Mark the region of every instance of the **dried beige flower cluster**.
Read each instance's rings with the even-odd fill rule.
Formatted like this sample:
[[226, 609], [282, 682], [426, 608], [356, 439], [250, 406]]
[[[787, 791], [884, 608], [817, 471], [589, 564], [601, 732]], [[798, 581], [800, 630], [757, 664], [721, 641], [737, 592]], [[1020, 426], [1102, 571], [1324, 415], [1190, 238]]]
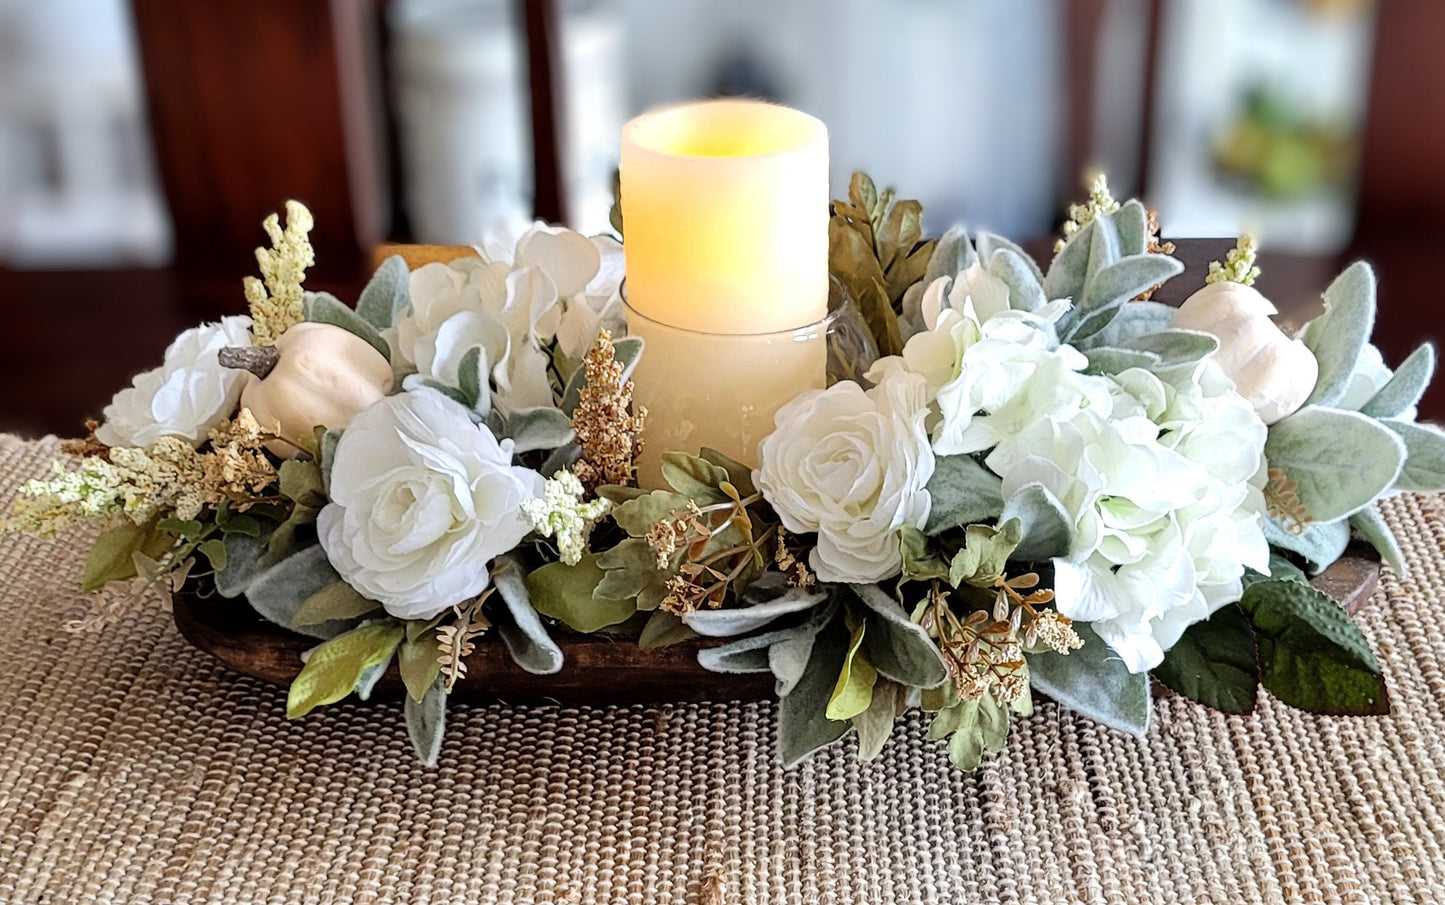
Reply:
[[286, 227], [282, 230], [277, 214], [272, 214], [263, 221], [263, 227], [272, 241], [272, 249], [257, 248], [256, 257], [264, 282], [248, 275], [243, 281], [245, 297], [250, 304], [252, 331], [258, 345], [273, 343], [288, 329], [302, 320], [303, 291], [302, 286], [307, 268], [314, 264], [314, 251], [307, 237], [315, 222], [304, 204], [293, 200], [286, 203]]
[[1033, 572], [1010, 579], [999, 576], [994, 585], [994, 603], [991, 609], [976, 609], [960, 621], [949, 605], [949, 594], [936, 585], [925, 605], [923, 625], [934, 633], [961, 700], [970, 701], [990, 693], [1000, 704], [1011, 704], [1030, 692], [1023, 652], [1045, 648], [1063, 654], [1082, 646], [1083, 641], [1072, 628], [1072, 621], [1052, 609], [1041, 608], [1053, 600], [1054, 591], [1047, 589], [1034, 590], [1025, 597], [1021, 592], [1035, 588], [1040, 578]]
[[53, 462], [51, 480], [26, 482], [3, 528], [9, 531], [50, 538], [81, 520], [126, 518], [143, 525], [163, 512], [183, 521], [195, 518], [206, 507], [228, 502], [242, 509], [257, 501], [276, 481], [278, 473], [261, 451], [265, 436], [248, 410], [243, 410], [234, 421], [221, 424], [211, 434], [211, 451], [199, 452], [183, 439], [165, 436], [146, 449], [130, 447], [109, 448], [104, 454], [84, 456], [73, 469], [63, 459]]
[[589, 492], [604, 484], [634, 485], [635, 462], [642, 449], [641, 435], [646, 417], [646, 410], [640, 406], [632, 413], [633, 382], [622, 378], [624, 367], [616, 358], [610, 332], [604, 329], [600, 333], [596, 344], [587, 353], [584, 360], [586, 384], [580, 391], [580, 401], [571, 419], [583, 455], [572, 469]]

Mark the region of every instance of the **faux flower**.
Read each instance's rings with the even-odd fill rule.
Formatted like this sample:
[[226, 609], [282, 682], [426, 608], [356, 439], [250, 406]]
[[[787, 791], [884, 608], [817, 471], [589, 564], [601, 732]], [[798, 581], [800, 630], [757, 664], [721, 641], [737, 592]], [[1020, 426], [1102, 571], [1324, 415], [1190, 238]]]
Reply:
[[217, 353], [228, 346], [251, 346], [250, 317], [234, 316], [183, 331], [167, 348], [162, 367], [135, 376], [131, 386], [119, 392], [104, 410], [104, 424], [95, 432], [100, 441], [111, 447], [148, 447], [161, 437], [179, 437], [196, 446], [203, 442], [212, 429], [233, 414], [246, 379], [244, 372], [220, 366]]
[[601, 498], [583, 503], [584, 488], [582, 482], [572, 471], [563, 470], [546, 480], [543, 496], [523, 501], [522, 510], [534, 530], [543, 537], [554, 537], [557, 543], [560, 561], [567, 565], [578, 565], [586, 551], [589, 538], [596, 523], [611, 510], [611, 502]]
[[337, 446], [332, 468], [329, 503], [318, 515], [320, 541], [335, 569], [360, 593], [383, 604], [388, 613], [401, 619], [428, 619], [481, 593], [488, 585], [490, 560], [514, 548], [532, 528], [522, 511], [524, 502], [542, 493], [543, 479], [533, 470], [512, 465], [512, 441], [498, 441], [486, 427], [474, 424], [463, 406], [434, 391], [418, 389], [381, 400], [354, 417]]
[[816, 532], [819, 540], [810, 555], [810, 565], [821, 581], [872, 583], [896, 575], [902, 565], [897, 532], [905, 526], [923, 527], [932, 506], [926, 487], [935, 467], [925, 426], [928, 398], [925, 379], [902, 368], [894, 358], [894, 366], [878, 376], [876, 387], [865, 392], [857, 383], [847, 382], [801, 394], [775, 413], [776, 430], [760, 443], [760, 465], [753, 478], [787, 530], [796, 534]]

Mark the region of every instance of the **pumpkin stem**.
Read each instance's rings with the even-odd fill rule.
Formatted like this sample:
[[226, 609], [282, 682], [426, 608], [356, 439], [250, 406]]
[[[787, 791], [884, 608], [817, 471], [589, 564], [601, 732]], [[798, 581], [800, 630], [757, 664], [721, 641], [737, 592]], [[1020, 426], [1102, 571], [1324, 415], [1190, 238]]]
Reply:
[[224, 347], [218, 354], [219, 363], [224, 367], [248, 371], [263, 380], [276, 366], [281, 354], [274, 345], [249, 347]]

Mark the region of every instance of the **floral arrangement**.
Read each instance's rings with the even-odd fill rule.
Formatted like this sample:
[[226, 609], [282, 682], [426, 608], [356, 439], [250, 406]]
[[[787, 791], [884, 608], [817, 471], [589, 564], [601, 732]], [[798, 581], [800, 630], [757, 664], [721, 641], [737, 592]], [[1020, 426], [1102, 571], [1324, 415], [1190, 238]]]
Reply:
[[646, 413], [632, 402], [631, 372], [644, 348], [626, 333], [621, 242], [539, 224], [468, 259], [410, 269], [396, 256], [383, 263], [354, 306], [302, 287], [312, 256], [307, 209], [294, 202], [264, 224], [273, 245], [257, 252], [262, 277], [244, 283], [251, 313], [185, 331], [157, 369], [138, 376], [45, 479], [21, 487], [6, 526], [49, 537], [80, 522], [103, 525], [86, 565], [85, 588], [106, 591], [84, 624], [103, 622], [155, 587], [173, 591], [186, 582], [247, 602], [269, 621], [317, 639], [287, 696], [289, 717], [372, 689], [394, 662], [406, 687], [405, 720], [421, 758], [438, 760], [447, 701], [480, 637], [495, 632], [522, 668], [541, 675], [565, 668], [567, 633], [611, 633], [650, 649], [700, 638], [698, 661], [709, 670], [775, 675], [781, 756], [791, 764], [854, 730], [861, 758], [875, 757], [903, 712], [923, 708], [955, 766], [971, 770], [1004, 745], [1012, 714], [1029, 712], [1035, 691], [1119, 730], [1146, 731], [1153, 680], [1206, 705], [1236, 714], [1252, 710], [1260, 687], [1288, 704], [1327, 715], [1388, 713], [1388, 695], [1366, 640], [1336, 603], [1306, 582], [1342, 554], [1353, 530], [1400, 571], [1399, 548], [1372, 503], [1392, 492], [1445, 489], [1445, 431], [1415, 422], [1415, 406], [1434, 372], [1428, 343], [1391, 372], [1369, 340], [1376, 308], [1373, 273], [1359, 263], [1324, 292], [1324, 312], [1293, 337], [1273, 323], [1274, 306], [1255, 289], [1254, 244], [1247, 237], [1178, 310], [1149, 300], [1152, 291], [1184, 269], [1139, 201], [1114, 202], [1101, 179], [1067, 222], [1047, 270], [1007, 239], [957, 228], [925, 241], [918, 202], [897, 199], [860, 174], [832, 211], [830, 260], [881, 355], [847, 363], [854, 377], [801, 393], [781, 408], [751, 468], [709, 449], [664, 452], [665, 488], [636, 487], [634, 464], [647, 435]]

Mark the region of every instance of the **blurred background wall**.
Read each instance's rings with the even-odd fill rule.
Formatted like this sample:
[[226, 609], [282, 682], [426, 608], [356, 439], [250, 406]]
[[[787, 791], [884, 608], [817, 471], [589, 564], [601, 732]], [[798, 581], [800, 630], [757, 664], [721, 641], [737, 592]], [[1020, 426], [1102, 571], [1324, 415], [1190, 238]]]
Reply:
[[[1171, 238], [1259, 232], [1267, 250], [1265, 289], [1278, 296], [1315, 297], [1346, 255], [1373, 258], [1382, 273], [1381, 344], [1394, 362], [1423, 337], [1445, 333], [1434, 304], [1433, 243], [1445, 230], [1445, 53], [1445, 5], [1435, 0], [1014, 0], [380, 0], [0, 0], [0, 292], [19, 316], [0, 344], [16, 378], [0, 387], [0, 429], [70, 432], [136, 370], [154, 365], [170, 336], [190, 323], [243, 309], [239, 278], [252, 271], [261, 218], [295, 196], [317, 214], [315, 286], [351, 293], [364, 279], [371, 249], [383, 240], [464, 244], [539, 215], [589, 231], [606, 230], [619, 127], [632, 115], [657, 104], [722, 93], [769, 97], [818, 114], [830, 127], [835, 192], [858, 167], [923, 203], [933, 232], [959, 220], [1029, 240], [1054, 233], [1089, 170], [1106, 169], [1118, 194], [1143, 193]], [[1425, 413], [1445, 417], [1445, 400], [1430, 397]]]

